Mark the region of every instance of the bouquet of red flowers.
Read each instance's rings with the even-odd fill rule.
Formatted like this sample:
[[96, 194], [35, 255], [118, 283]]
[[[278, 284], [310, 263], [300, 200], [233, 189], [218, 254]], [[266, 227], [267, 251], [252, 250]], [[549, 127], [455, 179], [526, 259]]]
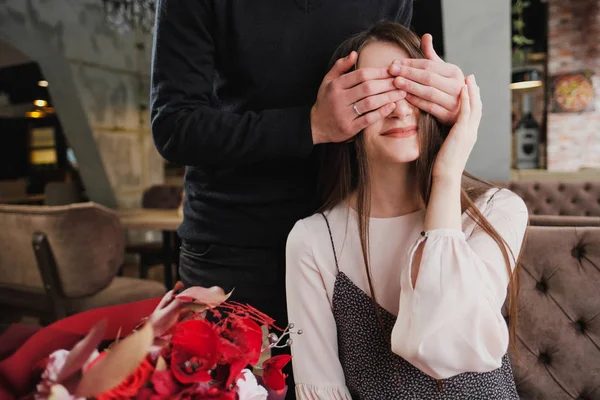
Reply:
[[291, 360], [289, 355], [277, 355], [264, 360], [259, 367], [259, 361], [270, 349], [287, 347], [291, 344], [290, 334], [294, 333], [292, 324], [285, 329], [279, 329], [280, 335], [272, 333], [264, 340], [261, 326], [276, 328], [272, 319], [250, 306], [227, 301], [229, 296], [222, 289], [194, 287], [181, 291], [182, 287], [180, 283], [164, 296], [152, 314], [140, 322], [130, 335], [115, 341], [101, 352], [97, 351], [104, 335], [105, 321], [100, 322], [79, 342], [70, 350], [56, 350], [38, 366], [42, 376], [33, 395], [37, 399], [69, 400], [91, 398], [100, 400], [117, 399], [149, 399], [275, 400], [284, 398], [287, 390], [283, 368]]

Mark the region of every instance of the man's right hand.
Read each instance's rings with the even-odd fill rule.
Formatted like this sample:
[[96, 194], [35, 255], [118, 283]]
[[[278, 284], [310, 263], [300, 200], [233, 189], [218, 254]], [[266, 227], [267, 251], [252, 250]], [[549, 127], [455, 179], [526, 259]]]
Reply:
[[393, 112], [396, 102], [406, 97], [406, 92], [397, 89], [393, 83], [394, 79], [389, 73], [388, 68], [366, 68], [347, 73], [355, 64], [358, 56], [357, 52], [353, 52], [348, 56], [338, 60], [323, 80], [318, 92], [317, 99], [311, 111], [311, 125], [314, 144], [334, 142], [342, 142], [353, 137], [363, 129], [388, 116]]

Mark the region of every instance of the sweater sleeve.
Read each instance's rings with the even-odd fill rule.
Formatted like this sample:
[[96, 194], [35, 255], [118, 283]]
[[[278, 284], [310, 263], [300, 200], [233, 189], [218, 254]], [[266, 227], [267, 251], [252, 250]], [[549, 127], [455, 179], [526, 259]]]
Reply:
[[301, 400], [325, 399], [330, 400], [350, 400], [351, 396], [345, 384], [344, 374], [338, 356], [337, 331], [331, 305], [324, 282], [326, 279], [335, 280], [335, 276], [324, 276], [317, 265], [312, 251], [310, 234], [304, 221], [299, 221], [289, 235], [286, 250], [286, 289], [289, 321], [304, 332], [293, 338], [292, 351], [292, 359], [297, 398]]
[[[502, 314], [502, 307], [505, 300], [509, 281], [509, 271], [499, 245], [477, 225], [468, 239], [462, 231], [441, 229], [430, 231], [416, 242], [409, 255], [409, 267], [417, 249], [423, 243], [419, 274], [414, 289], [411, 280], [411, 268], [406, 269], [401, 278], [401, 293], [398, 319], [392, 334], [392, 350], [426, 373], [438, 379], [445, 379], [464, 372], [488, 372], [500, 367], [509, 343], [508, 329]], [[511, 192], [503, 190], [495, 196], [485, 210], [486, 218], [507, 243], [511, 270], [520, 252], [528, 221], [527, 209], [522, 200]]]
[[152, 134], [159, 153], [168, 161], [182, 165], [201, 166], [241, 165], [272, 159], [301, 158], [306, 157], [312, 152], [313, 144], [310, 123], [310, 107], [274, 109], [257, 112], [236, 113], [220, 110], [214, 107], [213, 88], [216, 49], [212, 34], [214, 19], [210, 0], [157, 0], [156, 32], [153, 48], [153, 59], [151, 85], [151, 112]]

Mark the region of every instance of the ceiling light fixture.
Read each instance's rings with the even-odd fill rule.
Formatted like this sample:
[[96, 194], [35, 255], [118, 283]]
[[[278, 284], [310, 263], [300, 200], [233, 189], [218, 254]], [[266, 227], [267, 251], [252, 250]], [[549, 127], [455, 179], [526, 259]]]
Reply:
[[144, 33], [148, 33], [152, 30], [154, 23], [154, 19], [156, 8], [155, 0], [102, 0], [105, 21], [111, 27], [119, 32], [125, 32], [130, 30], [134, 30], [138, 28]]
[[509, 87], [514, 90], [518, 90], [535, 88], [543, 86], [543, 79], [542, 74], [539, 70], [534, 68], [529, 67], [527, 68], [513, 70], [512, 77], [512, 82]]

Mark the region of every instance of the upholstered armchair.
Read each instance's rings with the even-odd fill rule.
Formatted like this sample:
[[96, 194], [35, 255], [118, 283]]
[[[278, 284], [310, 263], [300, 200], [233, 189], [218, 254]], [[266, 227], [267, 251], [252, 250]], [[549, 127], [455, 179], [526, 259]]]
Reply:
[[115, 276], [123, 263], [125, 239], [118, 217], [114, 212], [94, 203], [81, 203], [65, 206], [0, 206], [0, 303], [0, 307], [23, 309], [45, 316], [46, 322], [85, 310], [161, 296], [165, 291], [164, 286], [157, 282]]

